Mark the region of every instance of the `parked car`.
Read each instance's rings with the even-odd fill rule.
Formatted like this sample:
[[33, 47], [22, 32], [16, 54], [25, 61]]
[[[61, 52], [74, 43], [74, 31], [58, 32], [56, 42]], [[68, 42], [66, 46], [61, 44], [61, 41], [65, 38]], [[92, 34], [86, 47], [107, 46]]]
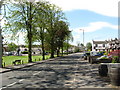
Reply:
[[11, 56], [9, 55], [14, 55], [14, 52], [5, 52], [4, 55]]
[[80, 56], [83, 58], [88, 55], [85, 53], [84, 53]]
[[91, 51], [90, 54], [90, 56], [94, 56], [99, 52], [95, 51]]
[[110, 56], [104, 55], [96, 59], [96, 62], [103, 63], [111, 63], [112, 61], [112, 56]]
[[104, 53], [99, 52], [95, 51], [91, 51], [90, 54], [90, 56], [102, 56]]
[[108, 59], [113, 57], [111, 56], [104, 55], [100, 57], [95, 60], [105, 59]]
[[86, 51], [81, 55], [82, 57], [82, 58], [90, 55], [90, 52]]

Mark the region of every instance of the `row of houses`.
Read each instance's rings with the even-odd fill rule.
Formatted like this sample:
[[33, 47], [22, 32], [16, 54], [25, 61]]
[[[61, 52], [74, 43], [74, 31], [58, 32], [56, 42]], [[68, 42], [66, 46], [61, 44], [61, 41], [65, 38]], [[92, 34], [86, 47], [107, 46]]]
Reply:
[[108, 40], [102, 41], [94, 41], [93, 39], [92, 51], [109, 51], [110, 52], [112, 50], [120, 50], [120, 39], [115, 38], [115, 39]]
[[[38, 54], [36, 55], [42, 54], [42, 48], [38, 45], [34, 45], [32, 48], [32, 54]], [[24, 45], [19, 45], [18, 47], [20, 48], [18, 48], [14, 51], [16, 54], [15, 55], [18, 53], [16, 52], [22, 53], [20, 52], [28, 51], [28, 48]], [[78, 47], [79, 49], [79, 47], [72, 45], [72, 46], [68, 48], [68, 52], [75, 52]], [[8, 46], [7, 45], [3, 45], [3, 55], [7, 53], [5, 52], [8, 52]], [[67, 52], [67, 50], [63, 51], [66, 52]]]

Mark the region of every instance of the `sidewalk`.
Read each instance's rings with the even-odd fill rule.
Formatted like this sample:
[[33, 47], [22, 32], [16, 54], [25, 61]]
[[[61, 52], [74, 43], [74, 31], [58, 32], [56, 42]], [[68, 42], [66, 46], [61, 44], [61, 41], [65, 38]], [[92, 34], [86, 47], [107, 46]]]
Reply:
[[[33, 62], [31, 63], [23, 64], [12, 66], [1, 68], [0, 69], [0, 74], [3, 73], [11, 71], [16, 70], [23, 68], [32, 66], [40, 63], [45, 63], [43, 62], [54, 60], [62, 57], [56, 57], [54, 58], [53, 58], [45, 60]], [[73, 55], [71, 54], [67, 54], [69, 55], [64, 55], [66, 56]], [[63, 55], [63, 57], [64, 57], [64, 56]]]
[[23, 68], [32, 66], [40, 63], [45, 63], [43, 62], [54, 60], [59, 58], [61, 57], [57, 57], [55, 58], [50, 59], [39, 61], [33, 62], [31, 63], [23, 64], [12, 66], [1, 68], [0, 69], [0, 74], [3, 73], [11, 71], [16, 70]]

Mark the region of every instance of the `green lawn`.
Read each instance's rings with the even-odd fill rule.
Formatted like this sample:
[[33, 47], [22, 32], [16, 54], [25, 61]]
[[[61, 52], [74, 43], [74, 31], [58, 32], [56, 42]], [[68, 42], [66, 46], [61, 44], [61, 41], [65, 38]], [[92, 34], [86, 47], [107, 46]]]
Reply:
[[[18, 59], [22, 60], [24, 64], [27, 63], [28, 63], [28, 56], [3, 56], [2, 59], [3, 57], [3, 62], [2, 60], [3, 65], [3, 67], [5, 62], [5, 66], [11, 66], [13, 61], [18, 60]], [[42, 60], [42, 56], [32, 56], [32, 60], [33, 62], [37, 61]], [[50, 57], [50, 55], [45, 55], [45, 59], [49, 59]], [[35, 61], [35, 59], [36, 59], [36, 60]]]

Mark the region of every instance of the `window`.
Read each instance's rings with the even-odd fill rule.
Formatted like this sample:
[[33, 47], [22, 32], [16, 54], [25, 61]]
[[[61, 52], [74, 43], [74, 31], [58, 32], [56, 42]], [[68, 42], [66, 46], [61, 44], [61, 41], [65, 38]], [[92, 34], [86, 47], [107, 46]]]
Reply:
[[105, 44], [103, 44], [103, 47], [105, 47]]
[[99, 45], [95, 44], [96, 47]]

